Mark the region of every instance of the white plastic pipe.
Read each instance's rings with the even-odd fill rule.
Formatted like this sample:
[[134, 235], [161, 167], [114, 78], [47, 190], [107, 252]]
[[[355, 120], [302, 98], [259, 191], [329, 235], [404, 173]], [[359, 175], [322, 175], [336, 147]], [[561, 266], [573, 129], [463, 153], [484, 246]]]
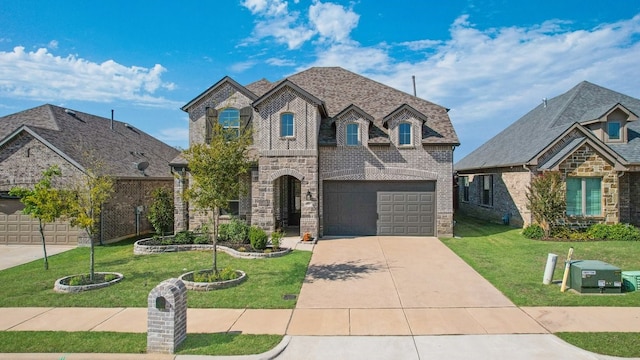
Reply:
[[543, 283], [544, 285], [548, 285], [552, 283], [554, 271], [557, 263], [558, 255], [549, 252], [544, 273], [543, 279]]

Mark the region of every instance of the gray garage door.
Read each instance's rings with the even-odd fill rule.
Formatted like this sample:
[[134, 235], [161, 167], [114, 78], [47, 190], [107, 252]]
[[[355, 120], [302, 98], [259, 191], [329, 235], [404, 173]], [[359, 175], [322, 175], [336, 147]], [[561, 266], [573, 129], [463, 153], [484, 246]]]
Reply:
[[[417, 235], [430, 236], [435, 235], [435, 181], [325, 181], [323, 185], [323, 229], [325, 235]], [[378, 210], [383, 204], [382, 213]], [[418, 226], [417, 222], [424, 223]]]
[[[41, 244], [41, 237], [39, 230], [38, 221], [29, 215], [24, 215], [21, 211], [24, 207], [19, 200], [2, 198], [0, 201], [0, 244]], [[51, 224], [45, 224], [44, 231], [46, 244], [55, 244], [76, 245], [78, 231], [67, 223], [61, 221]]]

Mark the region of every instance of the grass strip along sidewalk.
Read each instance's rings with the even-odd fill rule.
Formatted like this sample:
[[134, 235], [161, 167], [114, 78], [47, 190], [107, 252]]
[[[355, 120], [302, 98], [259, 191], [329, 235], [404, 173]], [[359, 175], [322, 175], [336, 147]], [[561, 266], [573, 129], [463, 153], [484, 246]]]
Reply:
[[[503, 293], [518, 306], [593, 306], [636, 307], [640, 306], [640, 291], [615, 295], [583, 295], [570, 291], [562, 293], [558, 285], [542, 285], [542, 278], [548, 254], [553, 252], [559, 256], [554, 275], [554, 280], [561, 280], [564, 272], [564, 259], [570, 247], [574, 247], [574, 259], [599, 260], [606, 262], [625, 270], [638, 270], [640, 266], [639, 254], [640, 243], [631, 241], [609, 241], [563, 242], [532, 240], [520, 235], [523, 230], [466, 217], [456, 219], [455, 238], [442, 239], [443, 243], [464, 260]], [[614, 356], [631, 357], [640, 357], [640, 333], [558, 333], [557, 336], [574, 345], [593, 352]]]

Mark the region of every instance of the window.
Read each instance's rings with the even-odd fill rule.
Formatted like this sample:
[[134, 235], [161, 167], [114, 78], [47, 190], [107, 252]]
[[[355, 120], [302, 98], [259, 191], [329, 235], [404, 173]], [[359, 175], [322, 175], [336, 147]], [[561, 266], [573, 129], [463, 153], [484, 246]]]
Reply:
[[221, 215], [234, 216], [238, 216], [239, 214], [239, 200], [230, 200], [226, 209], [222, 208], [221, 209], [220, 213]]
[[621, 126], [620, 122], [608, 122], [607, 125], [607, 132], [609, 140], [620, 140], [621, 138]]
[[567, 178], [566, 183], [566, 214], [572, 216], [601, 216], [601, 178]]
[[229, 136], [239, 136], [240, 122], [240, 110], [233, 108], [226, 108], [219, 113], [218, 119], [219, 123], [223, 128]]
[[293, 137], [294, 135], [294, 115], [291, 113], [283, 113], [285, 114], [281, 114], [280, 125], [280, 136], [283, 137]]
[[346, 125], [346, 145], [354, 146], [360, 144], [360, 140], [359, 125], [355, 123], [351, 123]]
[[481, 205], [491, 206], [493, 205], [492, 198], [492, 175], [480, 175], [481, 199]]
[[469, 177], [465, 176], [460, 179], [462, 179], [463, 193], [463, 201], [468, 202], [469, 200]]
[[400, 146], [405, 145], [411, 145], [412, 143], [412, 134], [411, 128], [412, 128], [410, 123], [401, 123], [399, 126], [399, 144]]

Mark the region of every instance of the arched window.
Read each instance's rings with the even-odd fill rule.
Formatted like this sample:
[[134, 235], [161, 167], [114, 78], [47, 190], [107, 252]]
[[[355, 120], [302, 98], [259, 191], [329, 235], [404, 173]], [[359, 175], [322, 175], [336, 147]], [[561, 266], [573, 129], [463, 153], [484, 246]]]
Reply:
[[240, 122], [240, 111], [235, 108], [226, 108], [219, 113], [218, 117], [218, 121], [222, 128], [226, 130], [231, 136], [235, 135], [236, 137], [239, 136]]
[[355, 123], [350, 123], [346, 125], [346, 145], [353, 146], [360, 145], [360, 137], [359, 124]]
[[400, 146], [405, 145], [411, 145], [412, 143], [412, 127], [410, 123], [401, 123], [399, 126], [399, 144]]
[[282, 113], [280, 119], [280, 136], [283, 137], [293, 137], [294, 135], [294, 115], [291, 113]]

